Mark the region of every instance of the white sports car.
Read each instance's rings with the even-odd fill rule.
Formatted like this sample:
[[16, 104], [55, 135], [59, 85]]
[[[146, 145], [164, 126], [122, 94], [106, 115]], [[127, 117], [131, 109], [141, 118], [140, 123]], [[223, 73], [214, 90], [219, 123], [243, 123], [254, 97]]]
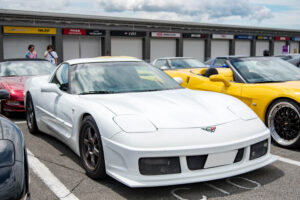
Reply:
[[161, 71], [138, 59], [122, 57], [80, 59], [67, 61], [59, 65], [50, 77], [36, 77], [27, 81], [25, 99], [27, 122], [30, 132], [34, 134], [40, 131], [56, 137], [70, 147], [74, 152], [80, 156], [87, 175], [95, 179], [102, 178], [107, 174], [130, 187], [144, 187], [170, 185], [189, 183], [218, 179], [236, 175], [260, 168], [271, 163], [276, 160], [270, 153], [270, 132], [252, 110], [243, 103], [235, 98], [220, 93], [195, 91], [183, 88], [173, 79]]

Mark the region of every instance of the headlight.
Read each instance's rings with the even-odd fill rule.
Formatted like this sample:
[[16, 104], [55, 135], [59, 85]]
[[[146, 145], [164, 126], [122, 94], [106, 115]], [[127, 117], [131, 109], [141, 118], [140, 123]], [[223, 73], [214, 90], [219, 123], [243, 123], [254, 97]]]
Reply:
[[114, 120], [117, 125], [123, 130], [126, 132], [130, 133], [134, 133], [153, 132], [157, 130], [155, 126], [149, 121], [143, 117], [142, 116], [132, 115], [120, 115], [122, 116], [118, 116], [114, 117]]
[[249, 120], [254, 119], [259, 117], [249, 108], [249, 107], [244, 104], [240, 103], [241, 104], [236, 104], [228, 106], [228, 109], [233, 113], [240, 118], [244, 120]]

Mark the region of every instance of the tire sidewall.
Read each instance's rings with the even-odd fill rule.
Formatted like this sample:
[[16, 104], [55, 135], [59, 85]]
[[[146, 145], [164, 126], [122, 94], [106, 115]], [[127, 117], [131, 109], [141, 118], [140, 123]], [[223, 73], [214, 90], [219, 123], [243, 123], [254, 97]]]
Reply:
[[[36, 117], [35, 113], [34, 106], [31, 95], [29, 94], [31, 93], [28, 93], [26, 99], [26, 107], [25, 105], [26, 111], [26, 120], [27, 126], [29, 130], [30, 133], [35, 134], [39, 133], [39, 130], [37, 126]], [[32, 117], [34, 117], [32, 127], [30, 128], [28, 124], [28, 120], [27, 107], [30, 102], [32, 105], [32, 107], [33, 111], [32, 111], [34, 116]]]
[[[94, 179], [105, 178], [106, 176], [105, 162], [104, 158], [103, 147], [100, 133], [96, 123], [94, 119], [90, 116], [85, 116], [82, 122], [82, 124], [80, 130], [79, 142], [80, 154], [82, 164], [88, 176]], [[100, 160], [95, 169], [95, 170], [92, 171], [86, 166], [85, 161], [83, 155], [83, 139], [84, 135], [82, 131], [85, 129], [83, 128], [87, 125], [89, 125], [93, 127], [99, 139], [98, 142], [99, 140], [98, 146], [99, 144], [99, 154], [101, 155]]]
[[[276, 107], [279, 103], [283, 103], [283, 102], [291, 104], [294, 108], [295, 107], [299, 114], [300, 112], [300, 107], [298, 103], [293, 101], [294, 100], [286, 99], [280, 99], [275, 101], [269, 106], [266, 117], [266, 124], [270, 129], [269, 119], [269, 115], [272, 113], [270, 113], [274, 107]], [[272, 132], [271, 135], [272, 140], [276, 145], [287, 148], [299, 148], [300, 146], [300, 137], [292, 144], [288, 145], [284, 145], [277, 142], [273, 137]], [[299, 135], [300, 133], [300, 132], [298, 133]], [[299, 116], [300, 118], [300, 115]]]

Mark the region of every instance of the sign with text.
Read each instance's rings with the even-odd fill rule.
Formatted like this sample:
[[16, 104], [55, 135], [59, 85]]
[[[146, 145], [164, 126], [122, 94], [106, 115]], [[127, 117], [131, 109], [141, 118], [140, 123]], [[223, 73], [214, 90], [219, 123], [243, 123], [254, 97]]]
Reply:
[[277, 40], [284, 41], [289, 41], [290, 39], [290, 37], [286, 37], [278, 36], [274, 38], [276, 39], [274, 40], [276, 40], [279, 41]]
[[193, 33], [183, 33], [183, 38], [208, 38], [208, 35], [207, 34]]
[[3, 29], [3, 33], [23, 34], [49, 34], [53, 35], [56, 34], [56, 28], [37, 27], [20, 27], [8, 26], [4, 26]]
[[236, 39], [240, 39], [251, 40], [255, 38], [254, 36], [244, 35], [236, 35], [235, 37]]
[[222, 34], [213, 34], [212, 37], [214, 39], [234, 39], [234, 35]]
[[257, 36], [257, 39], [260, 40], [272, 40], [272, 37], [266, 36]]
[[295, 41], [300, 41], [300, 37], [293, 37], [292, 40]]
[[284, 45], [282, 48], [282, 53], [284, 54], [288, 54], [289, 52], [289, 46], [288, 45]]
[[180, 33], [164, 32], [151, 32], [151, 37], [167, 38], [180, 38], [181, 36], [181, 34]]
[[103, 30], [97, 30], [87, 29], [86, 32], [87, 35], [94, 36], [104, 36], [105, 35], [105, 31]]
[[63, 34], [66, 35], [86, 35], [86, 30], [84, 29], [80, 29], [66, 28], [68, 29], [63, 29]]
[[144, 37], [146, 36], [146, 32], [132, 31], [111, 31], [111, 36], [117, 36], [132, 37]]

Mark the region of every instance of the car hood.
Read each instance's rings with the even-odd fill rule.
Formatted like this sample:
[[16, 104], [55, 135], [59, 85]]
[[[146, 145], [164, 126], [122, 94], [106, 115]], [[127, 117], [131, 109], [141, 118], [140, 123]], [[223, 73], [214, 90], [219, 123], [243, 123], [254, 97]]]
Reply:
[[187, 128], [200, 127], [223, 124], [239, 119], [236, 115], [228, 109], [228, 105], [237, 104], [241, 103], [236, 99], [227, 95], [211, 92], [194, 91], [187, 89], [179, 89], [177, 90], [170, 90], [151, 92], [130, 93], [99, 95], [82, 95], [81, 98], [102, 104], [118, 116], [123, 115], [136, 115], [145, 118], [153, 123], [158, 128]]
[[0, 82], [3, 84], [6, 89], [13, 90], [24, 90], [24, 86], [26, 82], [30, 77], [31, 79], [31, 76], [17, 76], [15, 77], [2, 77], [0, 78]]

